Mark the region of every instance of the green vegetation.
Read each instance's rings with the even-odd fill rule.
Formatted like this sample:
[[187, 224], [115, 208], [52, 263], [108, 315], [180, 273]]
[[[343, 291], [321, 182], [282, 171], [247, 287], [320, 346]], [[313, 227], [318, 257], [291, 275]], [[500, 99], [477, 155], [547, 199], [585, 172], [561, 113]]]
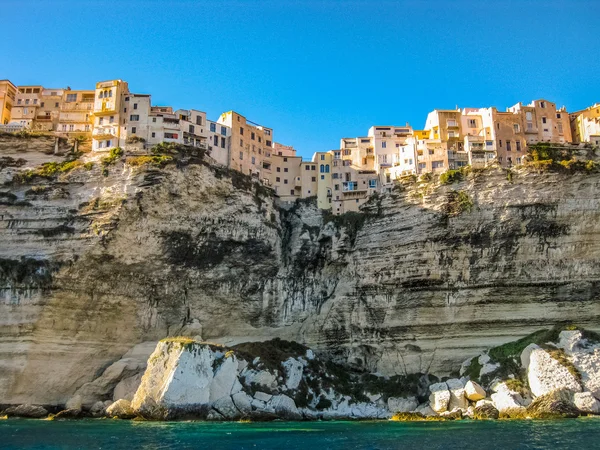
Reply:
[[523, 396], [527, 396], [529, 392], [529, 387], [527, 382], [520, 378], [508, 378], [505, 382], [506, 386], [512, 391], [516, 392]]
[[173, 161], [173, 159], [171, 156], [163, 155], [154, 155], [150, 156], [142, 156], [130, 157], [126, 158], [126, 164], [136, 167], [148, 164], [155, 167], [163, 167], [169, 163]]
[[528, 417], [536, 419], [574, 418], [579, 416], [580, 414], [579, 410], [573, 405], [570, 391], [564, 390], [556, 390], [546, 394], [535, 398], [527, 408], [526, 413]]
[[29, 170], [15, 174], [13, 178], [13, 182], [25, 184], [32, 181], [35, 177], [48, 178], [46, 179], [52, 178], [57, 175], [67, 173], [76, 168], [83, 166], [82, 162], [78, 160], [74, 160], [70, 161], [66, 161], [61, 163], [54, 162], [46, 163], [36, 169]]
[[470, 363], [466, 370], [464, 375], [469, 377], [469, 379], [474, 380], [478, 380], [481, 369], [483, 367], [479, 362], [479, 358], [477, 357], [473, 357], [475, 358], [472, 358]]
[[[590, 159], [584, 160], [577, 157], [578, 149], [561, 144], [549, 143], [539, 143], [528, 146], [528, 161], [524, 164], [539, 171], [551, 171], [569, 173], [588, 173], [597, 171], [598, 165], [594, 160]], [[592, 156], [588, 154], [587, 157]]]
[[90, 169], [91, 171], [94, 166], [94, 163], [92, 162], [88, 162], [83, 165], [84, 169], [89, 171]]
[[241, 357], [250, 361], [257, 357], [260, 357], [260, 363], [264, 364], [267, 369], [275, 370], [279, 370], [281, 362], [286, 360], [291, 357], [304, 356], [309, 348], [296, 342], [283, 340], [279, 338], [276, 338], [271, 340], [262, 342], [251, 342], [241, 343], [232, 347]]
[[124, 153], [122, 149], [119, 147], [114, 147], [116, 148], [111, 148], [109, 152], [109, 156], [102, 158], [101, 162], [102, 162], [103, 166], [106, 167], [113, 164], [122, 157]]
[[508, 359], [514, 358], [518, 358], [524, 349], [529, 345], [533, 343], [539, 345], [549, 342], [556, 342], [561, 331], [566, 328], [560, 326], [556, 326], [550, 329], [545, 329], [537, 331], [516, 341], [510, 342], [491, 349], [488, 353], [491, 359], [495, 362], [502, 363]]
[[367, 219], [373, 215], [363, 212], [347, 212], [343, 214], [337, 215], [332, 214], [329, 210], [325, 210], [322, 212], [325, 224], [326, 223], [332, 222], [338, 230], [343, 228], [348, 236], [348, 241], [352, 247], [355, 243], [359, 232], [363, 227]]
[[474, 205], [473, 201], [465, 191], [455, 191], [453, 190], [447, 193], [447, 202], [443, 205], [442, 209], [444, 213], [448, 216], [457, 216], [464, 212], [471, 212]]
[[195, 345], [201, 343], [194, 339], [186, 336], [177, 336], [175, 337], [169, 337], [165, 338], [160, 341], [161, 342], [169, 344], [178, 344], [184, 348], [184, 349], [188, 350], [192, 349]]
[[145, 139], [139, 136], [133, 135], [131, 136], [129, 136], [126, 141], [127, 144], [140, 143], [145, 143], [146, 141]]
[[315, 409], [320, 410], [324, 410], [329, 408], [332, 406], [332, 402], [328, 399], [323, 396], [320, 396], [319, 400], [315, 407]]

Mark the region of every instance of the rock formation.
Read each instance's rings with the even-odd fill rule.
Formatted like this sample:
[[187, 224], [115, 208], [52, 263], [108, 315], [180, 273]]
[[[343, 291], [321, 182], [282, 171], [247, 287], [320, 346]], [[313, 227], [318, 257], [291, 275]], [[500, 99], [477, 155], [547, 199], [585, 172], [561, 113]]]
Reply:
[[[209, 158], [185, 154], [173, 155], [174, 162], [161, 166], [126, 157], [105, 165], [101, 155], [84, 154], [79, 163], [53, 172], [34, 170], [43, 161], [64, 162], [67, 150], [41, 152], [2, 137], [0, 149], [5, 158], [0, 166], [0, 205], [0, 404], [62, 405], [79, 394], [84, 408], [110, 400], [118, 386], [131, 395], [145, 367], [133, 362], [113, 366], [137, 345], [183, 334], [226, 346], [278, 337], [307, 344], [315, 353], [354, 368], [387, 376], [427, 373], [445, 377], [459, 369], [462, 360], [556, 323], [574, 322], [595, 330], [599, 321], [600, 175], [548, 173], [514, 170], [510, 178], [500, 167], [473, 173], [457, 184], [441, 185], [436, 181], [403, 180], [390, 192], [373, 198], [360, 213], [334, 217], [319, 211], [311, 200], [280, 208], [270, 191], [241, 174], [211, 165]], [[598, 393], [594, 353], [581, 353], [581, 359], [573, 358], [586, 390]], [[266, 389], [277, 383], [266, 372], [248, 368], [248, 376]], [[290, 388], [297, 383], [298, 364], [289, 362]], [[501, 365], [496, 361], [480, 363], [490, 377]], [[473, 207], [461, 209], [455, 192], [463, 192]], [[367, 414], [367, 409], [348, 406], [354, 415]], [[281, 396], [274, 402], [284, 409], [287, 400]], [[243, 398], [236, 398], [241, 408], [248, 408]], [[411, 397], [411, 393], [398, 393], [397, 398]], [[249, 404], [264, 401], [253, 396]]]

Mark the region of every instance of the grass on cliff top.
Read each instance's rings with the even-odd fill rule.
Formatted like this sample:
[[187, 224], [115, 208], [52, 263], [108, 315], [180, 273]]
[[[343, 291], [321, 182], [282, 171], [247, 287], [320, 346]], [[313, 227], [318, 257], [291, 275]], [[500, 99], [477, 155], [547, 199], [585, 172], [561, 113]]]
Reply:
[[19, 183], [26, 183], [32, 181], [35, 177], [48, 178], [52, 178], [57, 175], [67, 173], [75, 169], [85, 165], [79, 160], [72, 160], [59, 163], [57, 162], [52, 162], [46, 163], [37, 168], [18, 173], [13, 177], [13, 181]]
[[597, 151], [591, 148], [585, 149], [581, 149], [558, 143], [539, 143], [528, 146], [528, 150], [527, 160], [524, 165], [539, 171], [550, 171], [568, 173], [590, 173], [597, 172], [599, 167], [597, 160]]

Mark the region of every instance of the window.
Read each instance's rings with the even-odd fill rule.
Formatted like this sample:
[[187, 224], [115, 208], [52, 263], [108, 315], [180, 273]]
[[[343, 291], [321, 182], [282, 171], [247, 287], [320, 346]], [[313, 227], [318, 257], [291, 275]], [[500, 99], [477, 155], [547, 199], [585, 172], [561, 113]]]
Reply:
[[325, 172], [325, 167], [322, 163], [320, 166], [320, 172], [323, 173]]
[[111, 90], [109, 91], [108, 92], [108, 97], [112, 97], [112, 90]]
[[155, 138], [156, 133], [154, 132], [152, 132], [151, 135], [152, 138]]
[[448, 133], [448, 137], [450, 138], [454, 138], [458, 136], [456, 135], [455, 131], [449, 131]]
[[169, 139], [178, 139], [178, 134], [176, 133], [165, 132], [164, 134], [164, 138]]
[[449, 119], [447, 122], [447, 126], [450, 127], [456, 127], [457, 125], [457, 124], [456, 120], [453, 119]]
[[193, 134], [195, 133], [195, 129], [194, 125], [189, 125], [188, 128], [189, 133]]
[[226, 136], [227, 134], [227, 128], [225, 126], [221, 126], [221, 134], [222, 136]]
[[111, 140], [107, 140], [106, 143], [106, 147], [111, 147], [112, 143]]
[[468, 126], [471, 128], [477, 128], [477, 123], [476, 119], [469, 119], [468, 122]]
[[69, 125], [69, 130], [70, 132], [74, 131], [74, 125], [72, 124]]
[[136, 127], [132, 127], [131, 131], [134, 135], [136, 132], [137, 128]]
[[59, 103], [57, 101], [55, 104], [56, 109], [57, 108], [59, 107]]
[[40, 105], [42, 108], [46, 105], [45, 104], [44, 102], [41, 102]]
[[216, 130], [216, 124], [214, 123], [210, 123], [210, 130], [211, 132], [215, 132]]
[[272, 146], [272, 142], [269, 140], [267, 140], [266, 143], [267, 146], [270, 147]]
[[500, 128], [500, 124], [498, 121], [496, 124], [498, 131]]
[[522, 158], [518, 157], [516, 159], [517, 164], [521, 164], [521, 159]]
[[33, 99], [33, 104], [36, 105], [38, 101], [37, 99]]
[[18, 98], [17, 103], [19, 106], [22, 102], [22, 100], [20, 99], [19, 100]]
[[311, 180], [312, 182], [316, 182], [316, 177], [312, 177]]
[[291, 190], [290, 193], [290, 195], [293, 195], [291, 196], [295, 195], [294, 190]]
[[124, 113], [128, 112], [127, 111], [127, 108], [124, 108]]
[[28, 108], [23, 108], [23, 114], [26, 114], [24, 115], [28, 114]]
[[284, 184], [288, 184], [288, 180], [286, 179], [284, 179]]
[[337, 179], [339, 175], [338, 173], [333, 173], [332, 177], [333, 179]]
[[276, 182], [280, 182], [280, 177], [276, 177]]
[[334, 190], [338, 191], [339, 189], [339, 184], [335, 184], [334, 186]]
[[243, 152], [240, 151], [239, 154], [239, 159], [242, 160], [243, 160]]
[[85, 128], [84, 126], [86, 132], [89, 132], [90, 130], [90, 126], [89, 124], [85, 124]]
[[156, 118], [152, 118], [152, 122], [155, 123], [156, 123]]
[[276, 172], [281, 172], [281, 168], [279, 167], [277, 167], [276, 170]]
[[66, 128], [66, 124], [63, 124], [62, 127], [62, 131], [66, 132], [67, 126]]
[[[225, 143], [225, 138], [222, 137], [221, 140], [221, 148], [225, 148], [226, 142]], [[218, 138], [219, 137], [215, 136], [216, 139], [214, 140], [218, 140]], [[216, 143], [215, 144], [216, 146]]]
[[316, 170], [316, 165], [311, 165], [311, 170], [314, 170], [312, 171]]
[[125, 97], [125, 101], [128, 102], [129, 101], [129, 97]]
[[499, 147], [502, 147], [503, 146], [502, 141], [503, 140], [499, 140]]
[[556, 114], [557, 119], [560, 119], [561, 118], [561, 114], [559, 113]]
[[196, 125], [202, 125], [202, 116], [196, 116]]
[[387, 147], [387, 143], [386, 141], [382, 141], [381, 146], [382, 148], [386, 148]]
[[323, 161], [325, 160], [325, 155], [321, 154], [323, 155], [320, 155], [320, 160]]
[[252, 164], [256, 164], [255, 157], [253, 157], [255, 156], [251, 157], [251, 162]]
[[546, 117], [542, 117], [542, 123], [545, 124], [547, 123], [547, 119]]
[[288, 172], [288, 168], [284, 168], [284, 172]]
[[102, 117], [100, 117], [98, 123], [99, 125], [103, 125], [103, 122], [104, 118]]
[[330, 172], [330, 168], [329, 164], [326, 164], [325, 167], [325, 173], [329, 173]]
[[139, 115], [130, 115], [130, 121], [139, 121]]
[[305, 165], [305, 170], [308, 170], [306, 171], [310, 170], [310, 166], [309, 165]]
[[343, 160], [343, 166], [350, 166], [351, 161], [349, 160]]
[[110, 116], [109, 119], [109, 123], [113, 123], [114, 121], [114, 116]]
[[546, 106], [546, 102], [542, 101], [540, 103], [540, 107], [543, 108], [547, 107]]
[[527, 127], [528, 131], [531, 131], [533, 128], [533, 123], [531, 122], [527, 122]]
[[244, 134], [244, 130], [243, 127], [240, 127], [240, 135], [243, 135]]
[[513, 128], [515, 133], [518, 133], [520, 129], [519, 124], [513, 124]]
[[516, 151], [519, 152], [521, 151], [521, 141], [517, 140], [516, 143]]
[[66, 102], [76, 102], [77, 100], [77, 94], [67, 94], [66, 97]]
[[288, 160], [287, 157], [284, 157], [283, 160], [285, 162], [289, 161]]
[[512, 150], [511, 145], [511, 141], [509, 140], [507, 141], [506, 142], [506, 149], [507, 151], [511, 151]]
[[444, 162], [442, 161], [432, 161], [432, 169], [441, 168], [443, 168], [444, 164]]
[[242, 139], [240, 139], [240, 145], [242, 148], [244, 144]]
[[323, 180], [325, 179], [325, 176], [323, 175], [321, 175], [320, 179]]
[[251, 140], [255, 140], [255, 133], [253, 132], [251, 132]]

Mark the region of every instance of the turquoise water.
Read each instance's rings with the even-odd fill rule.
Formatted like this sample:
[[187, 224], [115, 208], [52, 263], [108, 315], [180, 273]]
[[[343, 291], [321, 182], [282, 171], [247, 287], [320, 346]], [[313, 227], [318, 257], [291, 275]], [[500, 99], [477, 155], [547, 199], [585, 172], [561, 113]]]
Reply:
[[308, 449], [312, 450], [331, 449], [408, 449], [412, 448], [439, 449], [535, 449], [600, 448], [600, 417], [555, 421], [472, 421], [413, 423], [383, 422], [317, 422], [295, 423], [287, 422], [265, 423], [145, 422], [108, 420], [58, 421], [43, 421], [16, 419], [0, 421], [0, 449], [131, 449], [135, 448], [154, 449], [184, 449], [191, 448], [216, 450], [237, 449]]

